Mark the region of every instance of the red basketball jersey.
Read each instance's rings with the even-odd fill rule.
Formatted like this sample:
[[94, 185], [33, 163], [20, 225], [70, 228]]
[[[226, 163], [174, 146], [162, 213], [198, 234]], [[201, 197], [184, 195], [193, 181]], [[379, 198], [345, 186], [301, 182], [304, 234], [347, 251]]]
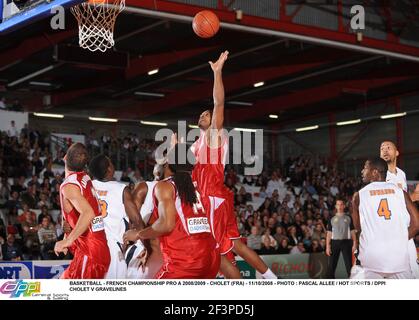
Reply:
[[224, 184], [224, 174], [225, 166], [228, 154], [228, 138], [223, 135], [222, 138], [221, 146], [217, 148], [210, 148], [207, 142], [205, 131], [201, 130], [201, 134], [198, 140], [192, 145], [191, 150], [194, 154], [197, 161], [192, 172], [192, 179], [195, 183], [201, 195], [206, 195], [224, 197], [227, 190]]
[[96, 196], [91, 179], [85, 172], [73, 172], [64, 181], [60, 187], [61, 209], [63, 218], [68, 222], [74, 230], [80, 215], [80, 213], [74, 208], [69, 212], [65, 212], [63, 202], [63, 194], [62, 189], [69, 184], [73, 184], [79, 187], [84, 198], [88, 201], [94, 212], [95, 216], [87, 231], [79, 237], [73, 244], [73, 249], [83, 254], [94, 258], [95, 262], [104, 264], [108, 263], [109, 257], [109, 251], [106, 238], [103, 219]]
[[[175, 203], [177, 214], [175, 227], [172, 232], [159, 238], [164, 261], [164, 264], [169, 264], [175, 268], [180, 268], [186, 270], [202, 270], [208, 268], [208, 263], [212, 258], [212, 254], [216, 248], [216, 243], [211, 231], [210, 223], [203, 207], [210, 206], [208, 196], [200, 199], [206, 203], [199, 202], [193, 206], [183, 203], [177, 193], [176, 186], [172, 180], [170, 178], [163, 180], [171, 183], [175, 191]], [[158, 202], [153, 191], [154, 210], [153, 215], [156, 221], [158, 218]]]

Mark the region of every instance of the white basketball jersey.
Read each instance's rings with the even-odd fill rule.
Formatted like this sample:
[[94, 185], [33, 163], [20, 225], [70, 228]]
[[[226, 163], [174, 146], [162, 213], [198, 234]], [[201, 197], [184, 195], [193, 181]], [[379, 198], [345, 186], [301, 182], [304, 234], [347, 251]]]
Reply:
[[147, 225], [149, 221], [154, 209], [153, 196], [153, 190], [158, 181], [152, 181], [150, 182], [146, 182], [148, 189], [146, 197], [140, 211], [141, 216], [145, 224]]
[[392, 183], [382, 182], [373, 182], [368, 185], [359, 191], [360, 204], [359, 209], [361, 229], [359, 248], [359, 259], [363, 267], [375, 272], [390, 273], [404, 272], [409, 269], [408, 246], [408, 231], [404, 217], [407, 213], [403, 191]]
[[102, 182], [97, 180], [93, 180], [93, 184], [97, 194], [102, 214], [104, 218], [105, 230], [108, 242], [113, 241], [123, 244], [123, 235], [127, 228], [128, 219], [123, 201], [123, 193], [126, 187], [125, 184], [114, 181]]
[[399, 188], [407, 192], [408, 191], [406, 177], [405, 173], [400, 169], [396, 167], [396, 174], [391, 173], [393, 172], [387, 171], [387, 174], [386, 181], [397, 185]]

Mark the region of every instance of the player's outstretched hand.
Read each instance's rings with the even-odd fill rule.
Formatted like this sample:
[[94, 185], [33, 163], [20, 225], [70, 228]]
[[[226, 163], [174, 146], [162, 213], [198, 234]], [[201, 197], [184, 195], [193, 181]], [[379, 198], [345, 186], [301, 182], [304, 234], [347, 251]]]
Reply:
[[224, 64], [228, 57], [229, 52], [228, 51], [224, 51], [220, 56], [218, 60], [215, 62], [209, 61], [211, 68], [214, 72], [221, 72]]
[[69, 240], [66, 239], [56, 242], [54, 249], [55, 254], [56, 254], [58, 257], [60, 252], [64, 253], [66, 255], [68, 252], [68, 246], [69, 248], [72, 244]]
[[141, 266], [143, 274], [145, 272], [145, 268], [149, 257], [149, 253], [148, 253], [147, 249], [143, 249], [143, 250], [137, 257], [137, 258], [139, 261], [139, 266], [140, 268]]
[[123, 236], [124, 245], [125, 244], [127, 244], [132, 241], [132, 242], [136, 242], [134, 241], [138, 240], [138, 234], [137, 230], [132, 229], [127, 231], [126, 231]]

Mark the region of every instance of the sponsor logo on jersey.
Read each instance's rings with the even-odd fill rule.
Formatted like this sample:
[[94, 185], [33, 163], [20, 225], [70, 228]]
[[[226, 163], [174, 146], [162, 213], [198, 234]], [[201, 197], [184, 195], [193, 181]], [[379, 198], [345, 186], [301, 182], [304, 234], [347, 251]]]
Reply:
[[205, 217], [197, 217], [195, 218], [189, 218], [187, 221], [188, 228], [189, 234], [194, 234], [207, 232], [209, 233], [211, 232], [209, 222], [208, 224], [208, 219]]
[[104, 229], [104, 224], [103, 217], [101, 216], [97, 217], [95, 217], [92, 221], [91, 227], [93, 232], [103, 231]]

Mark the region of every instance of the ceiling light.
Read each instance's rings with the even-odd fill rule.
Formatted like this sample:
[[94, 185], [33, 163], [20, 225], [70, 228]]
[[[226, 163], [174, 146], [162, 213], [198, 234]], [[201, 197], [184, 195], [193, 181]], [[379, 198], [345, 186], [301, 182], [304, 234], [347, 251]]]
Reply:
[[64, 118], [64, 115], [60, 114], [56, 114], [44, 113], [32, 113], [36, 116], [41, 117], [58, 118]]
[[406, 116], [407, 113], [405, 112], [401, 112], [403, 113], [399, 113], [391, 114], [383, 115], [379, 118], [384, 119], [388, 119], [393, 118]]
[[356, 119], [352, 120], [339, 122], [336, 123], [337, 126], [342, 126], [354, 124], [357, 124], [361, 122], [361, 119]]
[[150, 71], [149, 70], [148, 75], [153, 75], [158, 73], [159, 71], [159, 69], [154, 69]]
[[169, 124], [160, 122], [142, 121], [139, 121], [142, 122], [140, 123], [145, 125], [160, 126], [166, 126]]
[[136, 95], [141, 96], [158, 97], [165, 97], [165, 94], [161, 93], [157, 93], [147, 92], [138, 91], [133, 93]]
[[93, 117], [89, 117], [89, 120], [95, 121], [106, 122], [118, 122], [118, 119], [109, 118]]
[[234, 128], [234, 130], [244, 132], [254, 132], [258, 131], [256, 129], [244, 128]]
[[253, 106], [253, 103], [249, 102], [235, 101], [228, 101], [227, 103], [231, 105], [247, 106]]
[[311, 126], [299, 128], [296, 129], [297, 132], [301, 132], [306, 131], [318, 129], [320, 127], [317, 125], [313, 125], [315, 126]]

